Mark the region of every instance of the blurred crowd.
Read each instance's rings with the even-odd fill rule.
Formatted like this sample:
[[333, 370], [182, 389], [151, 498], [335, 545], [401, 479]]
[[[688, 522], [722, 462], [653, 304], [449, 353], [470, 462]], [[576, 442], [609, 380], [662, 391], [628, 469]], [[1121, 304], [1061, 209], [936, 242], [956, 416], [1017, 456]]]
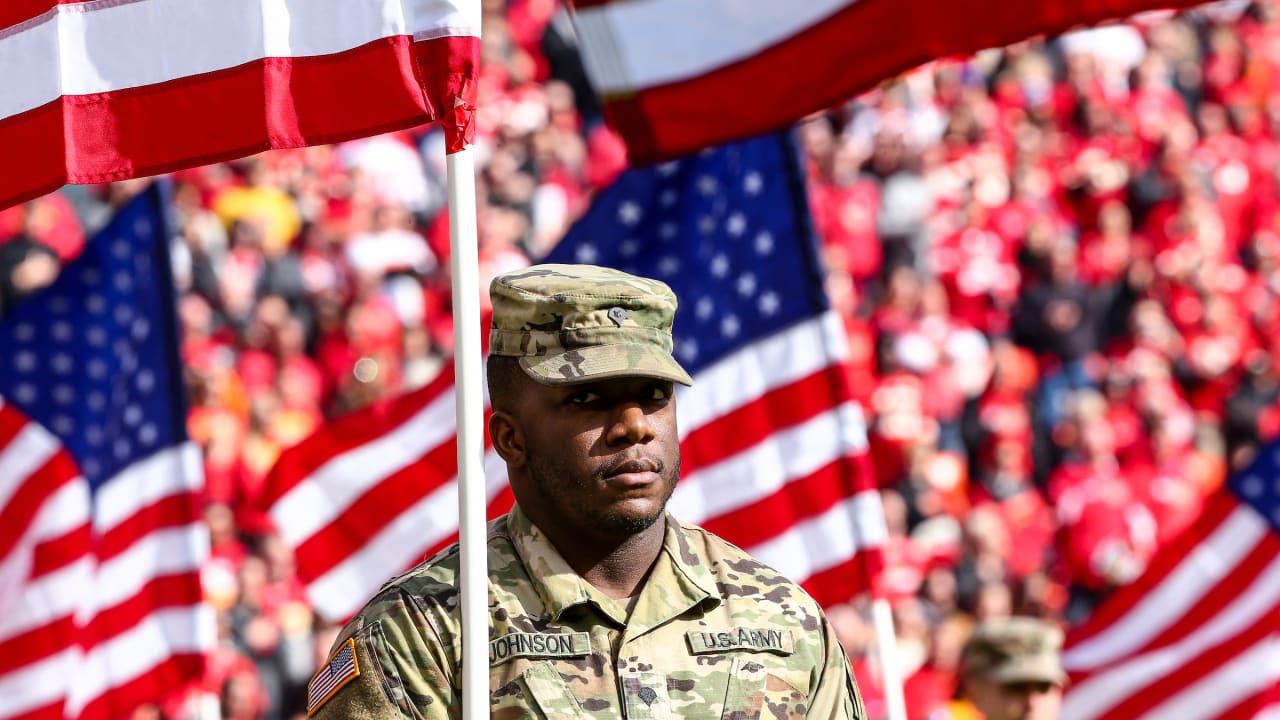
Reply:
[[[868, 411], [870, 446], [890, 534], [881, 589], [893, 602], [910, 718], [967, 717], [957, 671], [960, 652], [976, 620], [1029, 614], [1065, 625], [1084, 618], [1108, 591], [1135, 578], [1160, 546], [1195, 520], [1207, 497], [1264, 442], [1280, 432], [1280, 16], [1270, 4], [1230, 2], [1182, 14], [1154, 13], [1120, 24], [932, 63], [799, 125], [831, 300], [847, 322], [854, 386]], [[174, 173], [174, 263], [181, 293], [182, 352], [191, 392], [190, 435], [204, 450], [212, 557], [202, 575], [207, 597], [218, 611], [219, 634], [201, 694], [138, 713], [142, 717], [304, 718], [305, 684], [337, 632], [309, 609], [291, 554], [255, 501], [276, 456], [334, 415], [427, 384], [451, 357], [452, 331], [443, 136], [428, 127], [335, 145], [276, 152]], [[586, 84], [572, 28], [558, 0], [485, 1], [477, 144], [481, 281], [543, 257], [589, 201], [625, 167], [625, 152]], [[0, 309], [47, 279], [79, 249], [129, 183], [71, 188], [0, 214]], [[830, 610], [875, 717], [884, 710], [868, 608], [853, 602]]]

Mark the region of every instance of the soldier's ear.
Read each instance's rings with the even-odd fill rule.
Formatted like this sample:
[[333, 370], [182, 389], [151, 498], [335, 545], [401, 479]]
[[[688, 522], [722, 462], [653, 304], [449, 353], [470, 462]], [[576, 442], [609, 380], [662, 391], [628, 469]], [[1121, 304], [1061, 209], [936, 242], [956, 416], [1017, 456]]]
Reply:
[[518, 421], [509, 412], [494, 410], [491, 415], [488, 422], [488, 427], [492, 443], [495, 450], [510, 467], [518, 467], [523, 465], [526, 459], [525, 438]]

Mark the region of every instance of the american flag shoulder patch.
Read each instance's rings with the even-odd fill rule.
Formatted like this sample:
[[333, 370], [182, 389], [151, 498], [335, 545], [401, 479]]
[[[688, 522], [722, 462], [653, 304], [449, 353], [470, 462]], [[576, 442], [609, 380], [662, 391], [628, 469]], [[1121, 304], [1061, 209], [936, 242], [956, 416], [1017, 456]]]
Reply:
[[336, 651], [331, 655], [326, 665], [318, 670], [308, 685], [308, 701], [307, 706], [308, 718], [313, 715], [346, 684], [360, 675], [360, 671], [356, 655], [354, 638], [350, 638]]

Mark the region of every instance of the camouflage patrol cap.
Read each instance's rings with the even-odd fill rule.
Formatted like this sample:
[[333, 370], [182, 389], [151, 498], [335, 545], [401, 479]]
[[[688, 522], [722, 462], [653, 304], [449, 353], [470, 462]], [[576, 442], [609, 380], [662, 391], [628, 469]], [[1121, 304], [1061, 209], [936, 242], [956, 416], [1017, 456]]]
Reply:
[[598, 266], [544, 264], [509, 272], [495, 277], [490, 286], [493, 311], [489, 350], [491, 355], [519, 358], [520, 365], [531, 378], [543, 384], [557, 385], [628, 376], [652, 377], [692, 385], [692, 378], [672, 357], [673, 342], [671, 330], [678, 299], [665, 283]]
[[966, 675], [979, 675], [1000, 684], [1012, 684], [1030, 682], [1046, 682], [1058, 685], [1064, 685], [1067, 678], [1059, 658], [1064, 635], [1060, 629], [1038, 619], [1027, 617], [1012, 617], [986, 621], [977, 627], [963, 653], [963, 668]]

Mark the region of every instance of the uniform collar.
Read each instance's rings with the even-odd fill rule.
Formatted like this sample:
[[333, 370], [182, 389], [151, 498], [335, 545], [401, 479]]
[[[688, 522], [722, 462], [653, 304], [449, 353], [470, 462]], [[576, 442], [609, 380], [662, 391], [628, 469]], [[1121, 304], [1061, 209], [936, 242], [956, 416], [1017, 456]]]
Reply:
[[[640, 601], [632, 618], [632, 624], [641, 626], [628, 631], [627, 635], [634, 635], [681, 613], [693, 606], [706, 601], [712, 606], [720, 604], [720, 593], [705, 559], [696, 549], [687, 533], [671, 515], [667, 513], [663, 546], [654, 568], [641, 593]], [[547, 618], [558, 621], [567, 609], [583, 604], [593, 604], [605, 615], [620, 625], [625, 624], [625, 616], [620, 603], [612, 600], [588, 583], [572, 569], [543, 533], [516, 504], [508, 514], [507, 526], [515, 550], [527, 570], [530, 581], [541, 599]]]

